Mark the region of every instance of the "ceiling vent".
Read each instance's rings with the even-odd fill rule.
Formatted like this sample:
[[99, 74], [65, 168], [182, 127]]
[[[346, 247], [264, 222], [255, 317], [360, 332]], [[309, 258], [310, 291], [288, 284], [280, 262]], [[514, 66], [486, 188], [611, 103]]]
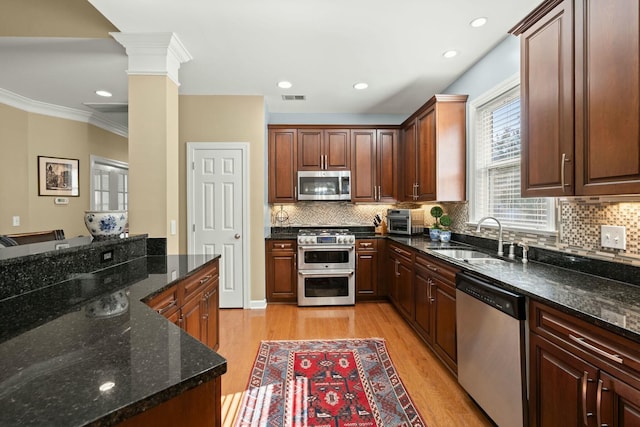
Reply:
[[84, 105], [102, 113], [128, 113], [128, 103], [83, 103]]
[[282, 99], [285, 101], [302, 101], [306, 100], [306, 97], [303, 95], [282, 95]]

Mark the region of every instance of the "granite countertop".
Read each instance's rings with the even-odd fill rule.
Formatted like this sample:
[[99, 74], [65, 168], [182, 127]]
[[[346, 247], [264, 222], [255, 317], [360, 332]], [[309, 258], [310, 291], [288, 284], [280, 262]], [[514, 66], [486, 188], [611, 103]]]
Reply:
[[[226, 372], [226, 360], [141, 302], [147, 296], [161, 291], [177, 280], [189, 276], [207, 262], [220, 256], [146, 256], [89, 274], [78, 274], [73, 278], [42, 289], [0, 301], [0, 358], [2, 365], [0, 372], [0, 426], [54, 425], [75, 426], [91, 425], [102, 426], [113, 425]], [[107, 304], [125, 306], [122, 312], [100, 317], [100, 311]], [[116, 384], [109, 391], [100, 391], [98, 387], [108, 382]]]
[[[421, 252], [439, 258], [464, 270], [484, 277], [504, 288], [524, 295], [547, 304], [640, 343], [640, 286], [534, 261], [523, 264], [520, 257], [498, 264], [472, 264], [440, 254], [435, 249], [447, 247], [459, 247], [465, 244], [452, 241], [447, 244], [432, 242], [427, 237], [405, 237], [387, 236], [388, 239], [404, 244]], [[611, 313], [624, 317], [625, 321], [623, 325], [614, 324], [606, 319], [611, 319]], [[489, 251], [485, 251], [489, 254], [496, 254]]]

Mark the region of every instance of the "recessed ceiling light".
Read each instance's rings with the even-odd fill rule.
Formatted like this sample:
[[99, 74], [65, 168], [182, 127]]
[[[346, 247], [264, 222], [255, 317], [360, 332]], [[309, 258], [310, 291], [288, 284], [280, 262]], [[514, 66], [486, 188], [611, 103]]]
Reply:
[[368, 88], [368, 84], [364, 82], [359, 82], [353, 85], [353, 87], [354, 89], [359, 90], [363, 90], [367, 88]]
[[458, 55], [458, 51], [454, 50], [448, 50], [443, 53], [443, 57], [448, 58], [452, 58]]
[[471, 21], [469, 25], [476, 28], [479, 27], [483, 26], [487, 23], [488, 19], [485, 17], [479, 17]]
[[278, 82], [278, 87], [284, 89], [288, 89], [292, 87], [292, 83], [288, 81], [282, 81]]
[[105, 97], [111, 97], [112, 95], [112, 93], [105, 90], [97, 90], [95, 93], [100, 96]]

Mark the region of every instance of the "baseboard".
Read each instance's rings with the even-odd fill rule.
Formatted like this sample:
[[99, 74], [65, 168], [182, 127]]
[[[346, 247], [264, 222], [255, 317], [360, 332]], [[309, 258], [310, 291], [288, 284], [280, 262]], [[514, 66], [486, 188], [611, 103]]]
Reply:
[[264, 300], [251, 300], [249, 305], [248, 309], [264, 309], [267, 307], [267, 303], [266, 299], [262, 299]]

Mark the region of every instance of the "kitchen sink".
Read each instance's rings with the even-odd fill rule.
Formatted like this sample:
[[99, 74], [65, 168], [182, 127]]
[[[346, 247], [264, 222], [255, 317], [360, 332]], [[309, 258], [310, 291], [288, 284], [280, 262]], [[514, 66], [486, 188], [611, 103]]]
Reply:
[[463, 261], [468, 263], [471, 264], [499, 264], [507, 262], [505, 260], [497, 258], [469, 258], [467, 259], [463, 259]]
[[448, 257], [454, 258], [462, 260], [478, 258], [492, 258], [491, 256], [483, 252], [471, 249], [434, 249], [433, 251]]
[[432, 251], [442, 255], [466, 262], [470, 264], [497, 264], [506, 262], [505, 260], [498, 258], [492, 256], [480, 251], [471, 249], [435, 249]]

